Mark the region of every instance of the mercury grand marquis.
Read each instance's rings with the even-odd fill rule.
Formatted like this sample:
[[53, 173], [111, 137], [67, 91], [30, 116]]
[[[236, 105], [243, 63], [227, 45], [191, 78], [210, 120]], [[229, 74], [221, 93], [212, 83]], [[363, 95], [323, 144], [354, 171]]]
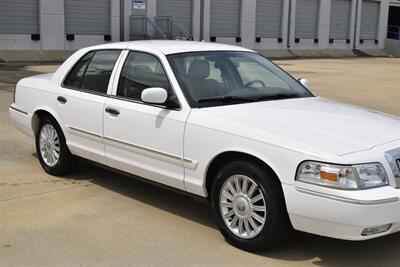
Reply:
[[253, 251], [265, 249], [284, 239], [292, 229], [345, 240], [365, 240], [397, 232], [400, 228], [400, 118], [365, 108], [342, 103], [313, 95], [306, 87], [306, 80], [296, 80], [263, 56], [253, 51], [240, 47], [212, 43], [176, 41], [135, 41], [94, 46], [78, 50], [60, 66], [55, 73], [23, 78], [16, 85], [14, 100], [9, 109], [10, 116], [16, 128], [35, 139], [37, 154], [44, 171], [52, 175], [62, 175], [74, 170], [74, 160], [83, 158], [208, 200], [221, 233], [228, 242], [244, 250]]

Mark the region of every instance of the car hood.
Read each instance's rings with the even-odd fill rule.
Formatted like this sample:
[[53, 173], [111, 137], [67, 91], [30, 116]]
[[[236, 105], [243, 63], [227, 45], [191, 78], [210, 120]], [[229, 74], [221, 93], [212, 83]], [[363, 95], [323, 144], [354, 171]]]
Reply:
[[[375, 146], [400, 139], [400, 121], [399, 117], [389, 115], [379, 112], [319, 97], [310, 97], [273, 101], [269, 101], [205, 108], [202, 111], [230, 120], [238, 122], [249, 127], [254, 127], [292, 139], [335, 154], [340, 156], [350, 153], [369, 149]], [[242, 129], [243, 136], [245, 133], [246, 129]]]

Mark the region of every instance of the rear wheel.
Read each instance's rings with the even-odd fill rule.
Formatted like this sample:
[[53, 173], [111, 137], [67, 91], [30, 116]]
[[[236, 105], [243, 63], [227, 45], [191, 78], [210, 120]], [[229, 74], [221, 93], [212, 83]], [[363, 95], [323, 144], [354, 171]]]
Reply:
[[39, 119], [39, 127], [38, 131], [36, 135], [36, 149], [39, 160], [44, 170], [48, 173], [52, 175], [62, 175], [67, 173], [72, 170], [73, 164], [74, 159], [67, 146], [65, 140], [65, 138], [60, 127], [53, 117], [47, 116]]
[[238, 160], [229, 163], [221, 168], [212, 186], [211, 197], [213, 212], [221, 232], [228, 242], [241, 249], [249, 251], [257, 251], [265, 249], [277, 243], [285, 238], [291, 228], [286, 209], [281, 186], [272, 172], [265, 169], [258, 165], [245, 161]]

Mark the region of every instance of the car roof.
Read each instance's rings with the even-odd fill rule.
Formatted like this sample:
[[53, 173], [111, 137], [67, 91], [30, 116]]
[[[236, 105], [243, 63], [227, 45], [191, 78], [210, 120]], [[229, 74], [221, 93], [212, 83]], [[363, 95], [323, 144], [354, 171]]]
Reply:
[[191, 41], [169, 40], [146, 40], [142, 41], [134, 41], [113, 43], [98, 45], [91, 48], [96, 49], [129, 49], [133, 50], [138, 49], [152, 49], [157, 50], [165, 55], [188, 52], [207, 51], [253, 51], [246, 48], [230, 45], [216, 43]]

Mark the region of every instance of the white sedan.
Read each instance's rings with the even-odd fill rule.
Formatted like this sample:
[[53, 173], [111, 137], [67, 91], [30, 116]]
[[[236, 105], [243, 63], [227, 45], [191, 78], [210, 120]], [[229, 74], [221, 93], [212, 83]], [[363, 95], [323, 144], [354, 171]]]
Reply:
[[400, 136], [400, 118], [315, 96], [303, 86], [305, 80], [297, 81], [267, 59], [253, 51], [244, 48], [213, 43], [174, 41], [136, 41], [95, 46], [79, 50], [61, 65], [55, 73], [35, 76], [20, 80], [16, 87], [14, 103], [9, 108], [10, 116], [16, 128], [35, 138], [38, 158], [45, 171], [53, 175], [62, 175], [73, 170], [76, 158], [81, 157], [209, 200], [218, 226], [226, 240], [237, 247], [251, 251], [264, 249], [283, 239], [293, 229], [325, 236], [349, 240], [364, 240], [400, 231]]

